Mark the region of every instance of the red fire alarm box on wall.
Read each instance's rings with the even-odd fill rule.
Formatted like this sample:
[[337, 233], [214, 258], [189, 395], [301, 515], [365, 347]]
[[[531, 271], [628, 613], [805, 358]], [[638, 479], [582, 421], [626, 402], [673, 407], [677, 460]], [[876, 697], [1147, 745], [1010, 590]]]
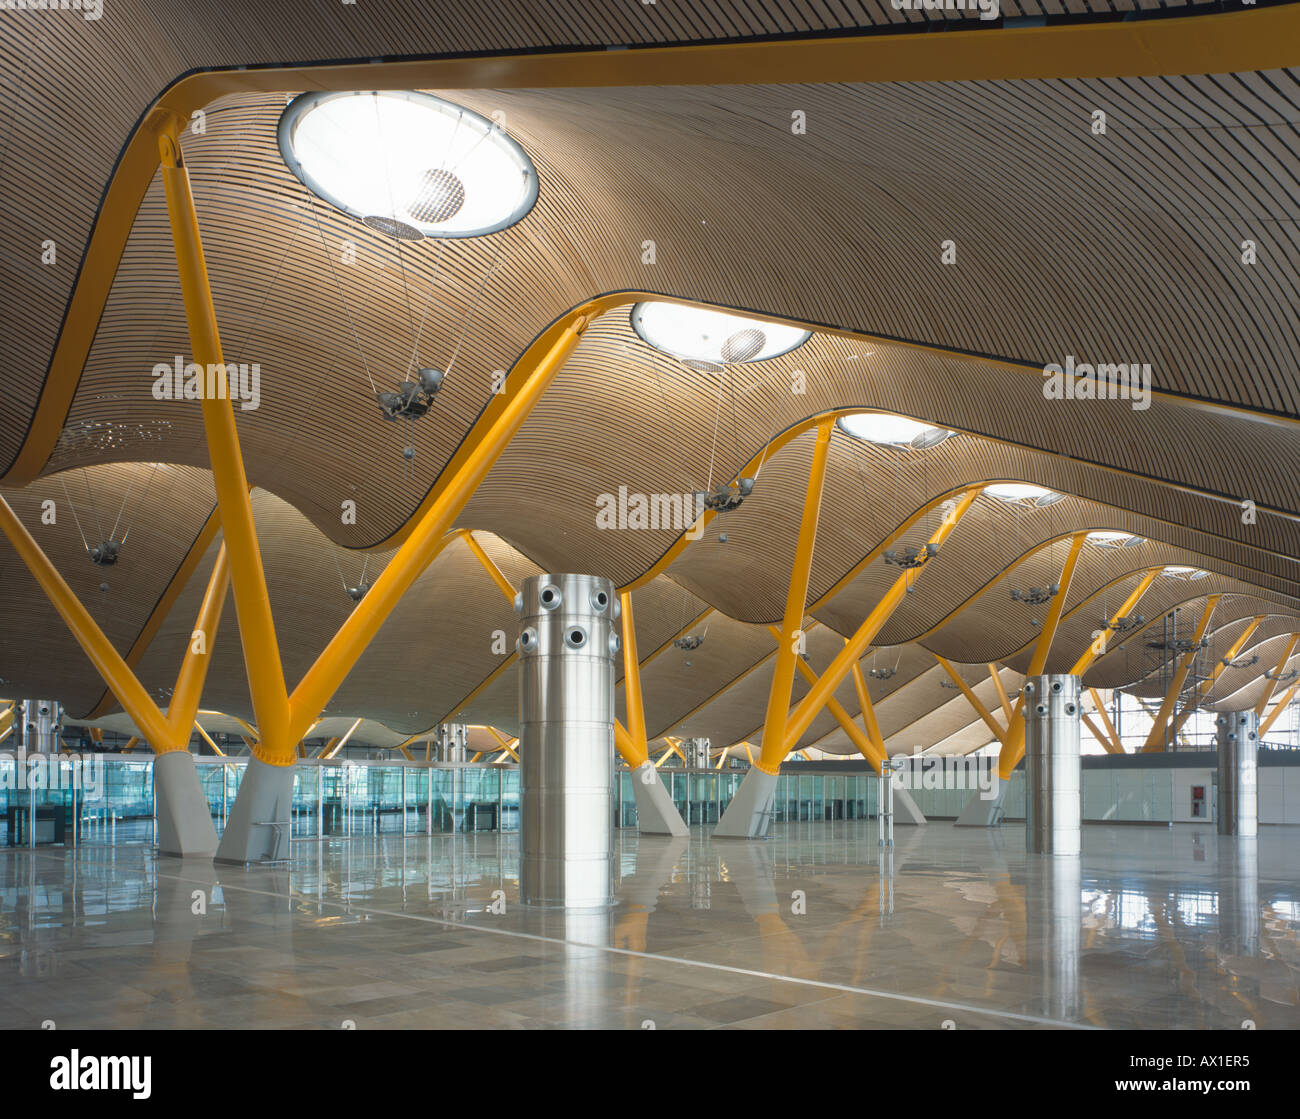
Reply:
[[1194, 785], [1191, 789], [1191, 815], [1195, 818], [1204, 818], [1207, 816], [1206, 809], [1206, 787], [1203, 785]]

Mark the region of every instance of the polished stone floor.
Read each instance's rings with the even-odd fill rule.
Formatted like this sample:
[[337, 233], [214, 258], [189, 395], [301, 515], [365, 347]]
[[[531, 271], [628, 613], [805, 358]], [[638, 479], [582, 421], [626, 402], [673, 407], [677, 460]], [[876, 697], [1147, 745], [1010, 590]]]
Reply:
[[565, 915], [532, 910], [517, 903], [518, 835], [478, 834], [301, 842], [289, 866], [246, 870], [157, 857], [143, 845], [0, 853], [0, 1026], [10, 1028], [403, 1028], [1097, 1028], [1300, 1028], [1300, 828], [1267, 827], [1256, 842], [1219, 839], [1209, 827], [1087, 827], [1080, 861], [1025, 855], [1023, 828], [957, 829], [947, 822], [899, 830], [892, 855], [878, 848], [874, 821], [776, 825], [767, 842], [646, 837], [619, 832], [619, 904], [606, 913]]

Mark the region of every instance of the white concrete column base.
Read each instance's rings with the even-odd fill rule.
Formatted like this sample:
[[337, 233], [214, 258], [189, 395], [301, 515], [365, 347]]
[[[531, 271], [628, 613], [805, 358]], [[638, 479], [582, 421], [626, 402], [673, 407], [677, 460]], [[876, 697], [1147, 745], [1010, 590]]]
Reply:
[[179, 857], [211, 858], [219, 845], [209, 806], [199, 780], [193, 756], [187, 751], [176, 750], [155, 756], [153, 765], [157, 814], [157, 845], [159, 853]]
[[644, 834], [656, 834], [682, 837], [689, 835], [689, 828], [680, 815], [654, 764], [648, 760], [631, 773], [635, 799], [639, 833]]
[[998, 813], [1005, 795], [1006, 783], [998, 779], [993, 795], [986, 795], [982, 790], [976, 789], [955, 822], [955, 826], [968, 827], [992, 827], [998, 823]]
[[752, 766], [746, 774], [739, 788], [712, 833], [713, 838], [740, 838], [749, 839], [766, 837], [771, 819], [778, 777]]
[[241, 864], [285, 859], [289, 857], [290, 813], [296, 766], [273, 766], [252, 757], [249, 761], [217, 851], [216, 861]]
[[893, 801], [894, 821], [895, 825], [925, 825], [928, 821], [907, 790], [896, 784], [893, 791]]

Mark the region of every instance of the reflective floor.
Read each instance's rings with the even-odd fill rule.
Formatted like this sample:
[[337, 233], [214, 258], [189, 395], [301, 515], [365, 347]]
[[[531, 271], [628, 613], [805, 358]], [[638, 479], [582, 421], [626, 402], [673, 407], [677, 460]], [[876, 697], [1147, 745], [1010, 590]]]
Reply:
[[1210, 828], [1087, 827], [1081, 861], [1025, 855], [1022, 828], [958, 829], [947, 823], [899, 829], [892, 855], [878, 848], [874, 821], [778, 825], [769, 841], [645, 838], [619, 832], [619, 904], [608, 912], [569, 915], [527, 909], [517, 902], [518, 835], [491, 833], [303, 842], [286, 867], [244, 870], [156, 857], [146, 847], [85, 846], [79, 851], [0, 851], [0, 1026], [11, 1028], [341, 1028], [595, 1027], [600, 1028], [1096, 1028], [1299, 1028], [1300, 1016], [1300, 828], [1270, 827], [1253, 842], [1219, 839]]

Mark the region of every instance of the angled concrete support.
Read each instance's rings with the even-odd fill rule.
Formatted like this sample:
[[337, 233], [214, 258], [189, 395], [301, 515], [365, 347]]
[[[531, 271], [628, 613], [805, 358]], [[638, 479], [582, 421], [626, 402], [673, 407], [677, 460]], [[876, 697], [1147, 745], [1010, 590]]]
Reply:
[[663, 784], [658, 771], [653, 762], [648, 760], [631, 772], [637, 813], [638, 831], [642, 834], [670, 835], [677, 837], [689, 836], [689, 830]]
[[896, 782], [894, 789], [893, 801], [894, 819], [895, 824], [910, 825], [925, 825], [928, 821], [913, 799], [908, 791]]
[[295, 773], [295, 766], [275, 766], [254, 757], [250, 759], [215, 856], [218, 862], [242, 864], [287, 859], [289, 855], [290, 813]]
[[756, 766], [747, 772], [739, 788], [712, 834], [714, 838], [740, 838], [745, 839], [764, 838], [768, 833], [773, 810], [778, 775], [768, 773]]
[[179, 857], [212, 857], [218, 848], [218, 841], [209, 806], [198, 778], [193, 756], [187, 751], [174, 750], [156, 755], [154, 761], [154, 777], [157, 812], [157, 846], [160, 854]]

